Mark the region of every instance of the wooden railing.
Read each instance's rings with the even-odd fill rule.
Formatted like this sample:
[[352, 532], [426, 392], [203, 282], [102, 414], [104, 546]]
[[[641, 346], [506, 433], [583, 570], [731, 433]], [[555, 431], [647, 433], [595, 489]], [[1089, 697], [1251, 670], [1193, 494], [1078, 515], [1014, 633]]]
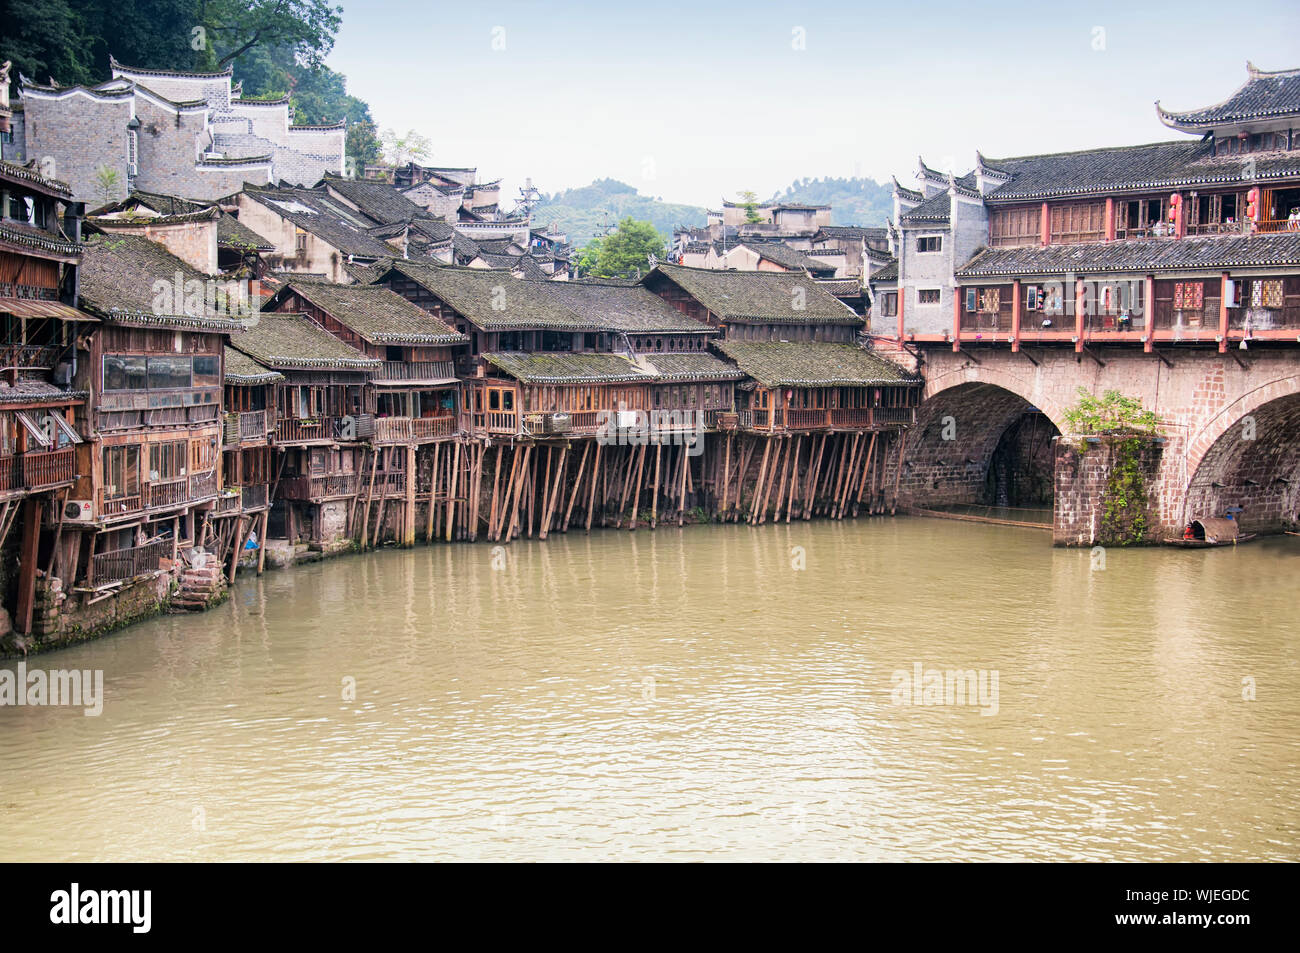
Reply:
[[279, 495], [287, 499], [306, 500], [321, 500], [355, 495], [360, 485], [358, 474], [354, 473], [340, 473], [315, 476], [303, 476], [287, 478], [282, 482]]
[[58, 356], [58, 349], [54, 347], [10, 344], [0, 346], [0, 369], [8, 370], [17, 369], [53, 369]]
[[916, 408], [891, 408], [879, 407], [872, 409], [873, 421], [875, 426], [911, 426], [915, 421]]
[[159, 569], [161, 559], [168, 557], [172, 551], [172, 541], [162, 540], [136, 547], [96, 554], [92, 557], [88, 585], [94, 585], [127, 580]]
[[47, 451], [26, 452], [18, 457], [21, 468], [21, 485], [30, 489], [37, 489], [69, 482], [75, 479], [75, 450], [71, 447]]
[[218, 492], [217, 477], [215, 472], [193, 474], [190, 479], [190, 500], [199, 500], [214, 496]]
[[833, 427], [871, 427], [875, 425], [875, 410], [870, 408], [837, 408], [829, 411], [829, 424]]
[[383, 361], [373, 376], [377, 380], [427, 381], [450, 379], [456, 377], [452, 361]]
[[234, 446], [244, 443], [264, 442], [267, 436], [267, 412], [263, 410], [225, 414], [223, 430], [223, 441], [226, 446]]
[[514, 412], [496, 412], [491, 411], [473, 414], [476, 429], [485, 430], [491, 433], [498, 433], [513, 434], [519, 432], [519, 422], [518, 415]]
[[143, 498], [141, 494], [136, 494], [112, 497], [105, 497], [102, 490], [99, 495], [98, 504], [95, 515], [99, 517], [106, 518], [138, 512], [143, 508]]
[[145, 496], [148, 508], [184, 504], [189, 498], [189, 481], [183, 478], [177, 481], [151, 484], [147, 487]]
[[243, 487], [240, 496], [242, 507], [245, 511], [264, 507], [268, 504], [269, 496], [269, 487], [265, 484], [251, 484]]
[[22, 476], [19, 455], [5, 455], [0, 457], [0, 491], [7, 491], [22, 488]]
[[337, 428], [341, 418], [331, 417], [303, 418], [287, 417], [276, 420], [275, 441], [280, 444], [316, 442], [328, 442], [336, 439]]
[[1262, 220], [1254, 223], [1253, 232], [1260, 233], [1300, 232], [1300, 221], [1284, 218], [1273, 220]]
[[239, 492], [240, 487], [228, 487], [227, 492], [218, 497], [214, 509], [214, 513], [219, 516], [234, 514], [241, 512], [241, 496]]
[[374, 419], [374, 443], [397, 443], [438, 439], [452, 436], [456, 431], [456, 417], [449, 415], [427, 418], [393, 417], [382, 417]]

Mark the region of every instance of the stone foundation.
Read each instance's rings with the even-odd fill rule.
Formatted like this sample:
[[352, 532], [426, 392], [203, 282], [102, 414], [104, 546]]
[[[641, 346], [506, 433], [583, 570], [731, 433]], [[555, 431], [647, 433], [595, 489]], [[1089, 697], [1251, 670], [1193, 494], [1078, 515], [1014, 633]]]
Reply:
[[[1128, 545], [1159, 542], [1163, 532], [1156, 515], [1155, 496], [1163, 449], [1160, 440], [1148, 437], [1088, 437], [1068, 435], [1056, 439], [1054, 494], [1054, 543], [1061, 546]], [[1117, 467], [1123, 462], [1128, 442], [1137, 442], [1134, 459], [1143, 487], [1143, 493], [1138, 499], [1119, 500], [1111, 483]]]

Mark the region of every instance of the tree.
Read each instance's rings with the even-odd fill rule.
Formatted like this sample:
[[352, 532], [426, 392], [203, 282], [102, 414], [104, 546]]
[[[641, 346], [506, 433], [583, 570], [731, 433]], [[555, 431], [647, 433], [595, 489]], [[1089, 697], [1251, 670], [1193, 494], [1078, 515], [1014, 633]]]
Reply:
[[374, 122], [368, 118], [350, 123], [347, 127], [345, 148], [347, 157], [355, 171], [356, 177], [363, 177], [366, 166], [378, 163], [382, 157], [381, 143]]
[[385, 160], [396, 167], [427, 158], [432, 149], [432, 143], [428, 138], [411, 129], [403, 136], [398, 136], [394, 129], [389, 128], [382, 134], [382, 144]]
[[203, 30], [208, 42], [199, 52], [199, 67], [219, 70], [255, 50], [271, 48], [290, 48], [298, 65], [309, 68], [319, 67], [324, 57], [332, 48], [341, 20], [342, 9], [331, 5], [329, 0], [197, 0], [196, 22]]
[[1066, 424], [1078, 434], [1155, 434], [1161, 421], [1154, 412], [1143, 409], [1140, 400], [1128, 397], [1115, 390], [1106, 390], [1100, 400], [1084, 387], [1078, 387], [1078, 402], [1063, 413]]
[[644, 274], [652, 267], [649, 258], [652, 254], [661, 261], [666, 255], [665, 242], [651, 222], [635, 220], [629, 216], [623, 219], [613, 233], [588, 245], [579, 261], [580, 269], [590, 250], [595, 245], [594, 259], [587, 273], [596, 277], [618, 277], [633, 278]]
[[94, 181], [103, 199], [103, 204], [107, 205], [116, 197], [120, 180], [119, 171], [105, 164], [101, 164], [94, 169]]
[[738, 204], [745, 209], [746, 218], [746, 222], [750, 224], [755, 224], [762, 223], [763, 219], [757, 210], [757, 193], [750, 191], [742, 191], [737, 193], [738, 198], [741, 200]]

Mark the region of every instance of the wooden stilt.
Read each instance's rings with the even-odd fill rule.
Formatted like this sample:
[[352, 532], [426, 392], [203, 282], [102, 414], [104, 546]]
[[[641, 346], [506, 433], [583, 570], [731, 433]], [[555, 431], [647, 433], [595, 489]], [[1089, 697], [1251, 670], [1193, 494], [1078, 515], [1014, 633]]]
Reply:
[[650, 529], [656, 529], [657, 521], [660, 485], [661, 461], [662, 444], [656, 443], [655, 454], [655, 465], [652, 489]]
[[561, 479], [564, 467], [565, 458], [568, 451], [567, 443], [561, 450], [559, 463], [555, 469], [554, 483], [552, 487], [538, 538], [545, 539], [549, 531], [561, 489]]
[[639, 515], [639, 505], [645, 458], [647, 454], [647, 445], [642, 444], [638, 454], [638, 461], [636, 466], [635, 487], [631, 499], [631, 509], [629, 521], [629, 531], [635, 531]]
[[592, 523], [596, 496], [599, 484], [601, 455], [604, 444], [597, 442], [591, 479], [591, 487], [585, 519], [585, 531], [589, 533]]
[[[370, 508], [373, 494], [379, 454], [375, 449], [372, 453], [372, 466], [365, 507], [363, 514], [362, 530], [360, 540], [363, 550], [367, 544]], [[289, 535], [291, 545], [296, 543], [291, 530]]]
[[259, 536], [259, 549], [257, 563], [256, 573], [258, 576], [263, 575], [266, 549], [267, 531], [269, 520], [269, 506], [262, 511], [261, 518]]
[[451, 542], [455, 519], [456, 497], [460, 466], [461, 444], [458, 440], [453, 449], [453, 460], [448, 493], [447, 522], [445, 530], [445, 539]]
[[562, 524], [562, 532], [567, 532], [570, 522], [573, 509], [581, 487], [588, 458], [593, 440], [584, 440], [583, 451], [575, 477]]

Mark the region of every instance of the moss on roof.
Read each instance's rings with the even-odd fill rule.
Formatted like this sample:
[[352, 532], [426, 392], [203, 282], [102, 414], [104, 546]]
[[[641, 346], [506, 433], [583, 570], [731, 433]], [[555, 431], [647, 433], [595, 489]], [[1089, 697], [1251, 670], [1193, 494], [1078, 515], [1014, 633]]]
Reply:
[[601, 330], [604, 326], [582, 317], [553, 297], [535, 293], [536, 289], [551, 284], [518, 280], [509, 271], [453, 267], [399, 260], [393, 262], [391, 270], [415, 281], [478, 327], [486, 329], [532, 329]]
[[[112, 320], [162, 326], [189, 327], [219, 331], [238, 329], [236, 317], [213, 309], [207, 293], [213, 278], [201, 273], [163, 247], [142, 236], [120, 234], [91, 236], [87, 241], [79, 272], [81, 301], [86, 309]], [[204, 291], [202, 303], [192, 292], [191, 282], [198, 282]], [[178, 278], [182, 285], [178, 296], [176, 288]]]
[[737, 380], [744, 376], [739, 368], [722, 360], [712, 353], [706, 352], [692, 352], [656, 353], [644, 355], [648, 363], [653, 367], [659, 378], [666, 381], [679, 380]]
[[496, 352], [483, 355], [489, 363], [506, 374], [526, 383], [609, 383], [654, 380], [654, 374], [640, 368], [627, 358], [617, 354], [578, 352]]
[[274, 252], [275, 245], [228, 213], [224, 213], [218, 221], [217, 237], [219, 246], [245, 251], [253, 251]]
[[900, 366], [856, 345], [825, 342], [783, 342], [724, 340], [717, 343], [720, 350], [734, 361], [744, 373], [766, 387], [818, 387], [918, 383]]
[[290, 281], [271, 299], [267, 306], [274, 307], [276, 301], [295, 293], [323, 310], [372, 344], [444, 345], [465, 343], [469, 338], [384, 285], [342, 285], [324, 282]]
[[642, 281], [649, 283], [661, 276], [671, 281], [722, 320], [746, 323], [829, 324], [862, 324], [862, 318], [802, 272], [759, 272], [700, 269], [662, 263]]
[[263, 312], [244, 332], [233, 337], [232, 346], [265, 366], [277, 369], [335, 369], [364, 371], [378, 368], [381, 362], [370, 358], [338, 339], [302, 314]]
[[284, 380], [284, 376], [278, 372], [262, 366], [245, 354], [227, 345], [224, 350], [224, 378], [226, 383], [240, 385], [260, 385]]

